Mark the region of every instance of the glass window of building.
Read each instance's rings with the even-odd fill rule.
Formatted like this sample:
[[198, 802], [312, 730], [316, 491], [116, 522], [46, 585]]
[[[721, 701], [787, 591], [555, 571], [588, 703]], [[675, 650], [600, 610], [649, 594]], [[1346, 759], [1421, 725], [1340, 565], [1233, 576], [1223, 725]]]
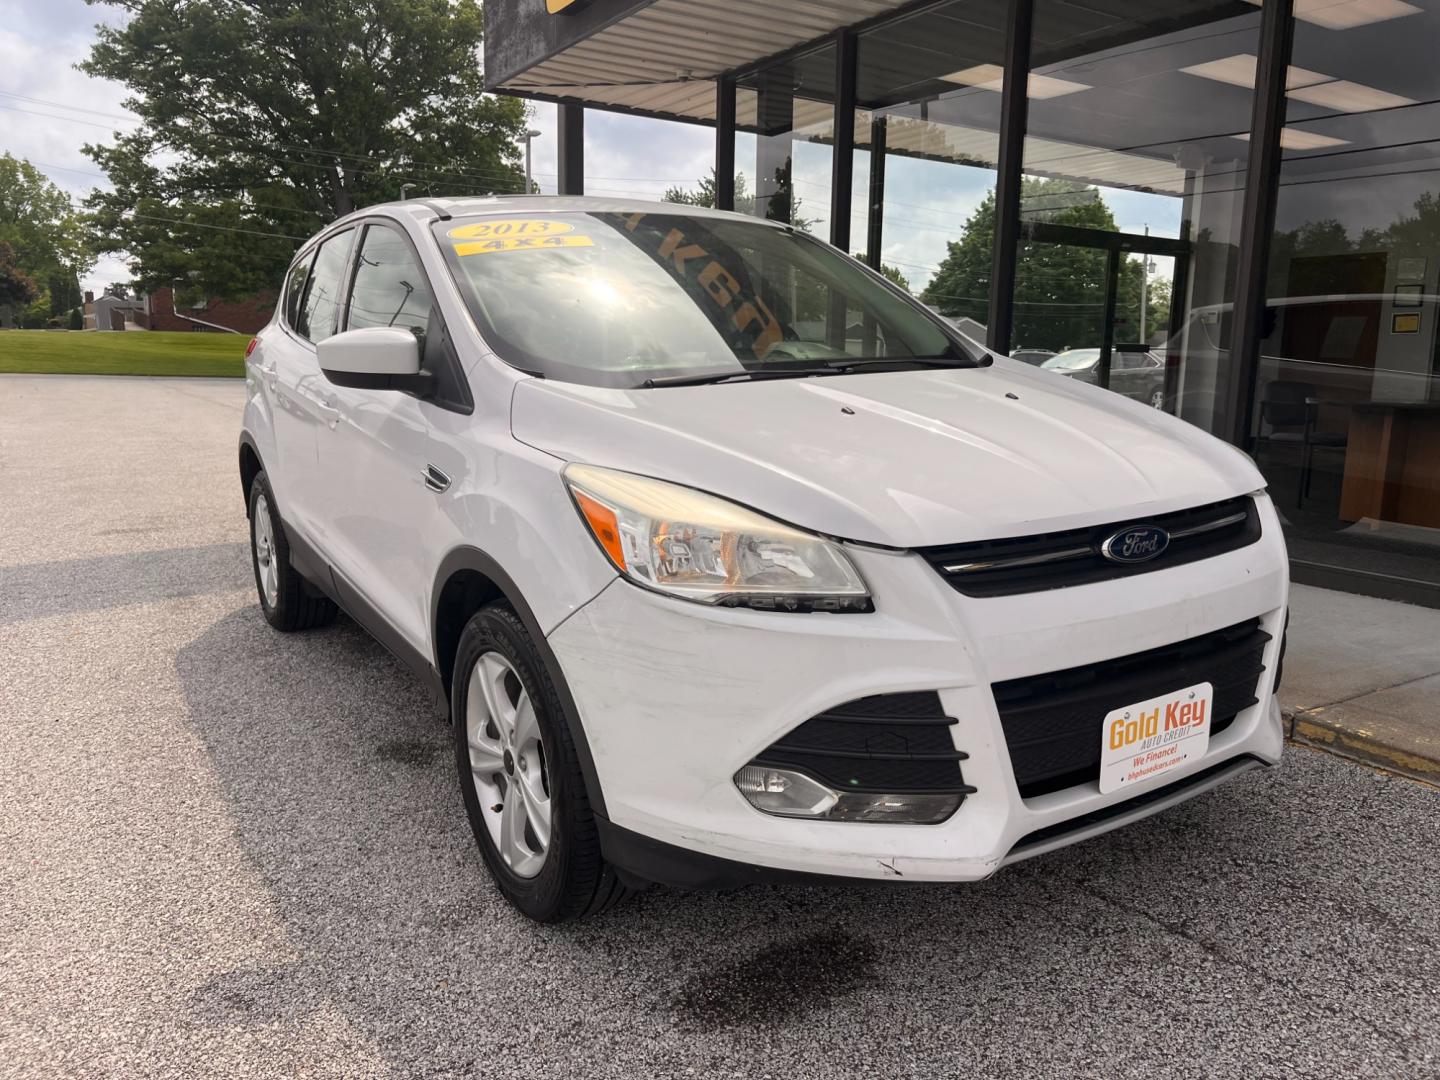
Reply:
[[[1028, 97], [1012, 339], [1012, 349], [1083, 353], [1041, 364], [1174, 412], [1209, 430], [1225, 431], [1230, 325], [1260, 25], [1259, 8], [1213, 0], [1161, 0], [1143, 5], [1077, 4], [1067, 0], [1036, 0]], [[999, 77], [979, 69], [968, 75], [977, 85], [999, 90]]]
[[1253, 413], [1253, 450], [1286, 521], [1291, 555], [1298, 564], [1360, 572], [1378, 581], [1440, 583], [1440, 218], [1440, 71], [1433, 61], [1440, 38], [1440, 9], [1401, 3], [1297, 6], [1265, 318]]
[[834, 96], [836, 80], [836, 51], [833, 43], [800, 55], [787, 56], [762, 69], [736, 79], [736, 159], [737, 177], [735, 210], [791, 224], [824, 239], [829, 237], [834, 130]]
[[881, 195], [864, 232], [856, 232], [853, 247], [877, 245], [882, 271], [903, 281], [922, 300], [951, 319], [973, 339], [985, 341], [993, 251], [995, 171], [999, 147], [1000, 97], [994, 91], [972, 84], [971, 73], [984, 68], [998, 78], [1003, 58], [1008, 5], [1001, 0], [956, 0], [911, 13], [861, 33], [857, 45], [856, 100], [865, 117], [857, 122], [856, 144], [865, 148], [867, 172], [856, 174], [856, 185], [870, 184], [870, 156], [880, 148], [877, 181]]

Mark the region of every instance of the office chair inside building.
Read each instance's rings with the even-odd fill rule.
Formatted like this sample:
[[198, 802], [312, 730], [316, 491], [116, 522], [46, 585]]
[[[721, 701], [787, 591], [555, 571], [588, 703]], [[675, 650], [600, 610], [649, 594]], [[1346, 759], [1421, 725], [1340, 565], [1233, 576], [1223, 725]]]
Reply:
[[1320, 402], [1314, 384], [1299, 381], [1275, 380], [1266, 385], [1259, 404], [1260, 422], [1256, 449], [1274, 443], [1300, 446], [1300, 471], [1296, 502], [1297, 510], [1301, 507], [1310, 490], [1315, 449], [1344, 449], [1348, 439], [1345, 433], [1317, 430]]

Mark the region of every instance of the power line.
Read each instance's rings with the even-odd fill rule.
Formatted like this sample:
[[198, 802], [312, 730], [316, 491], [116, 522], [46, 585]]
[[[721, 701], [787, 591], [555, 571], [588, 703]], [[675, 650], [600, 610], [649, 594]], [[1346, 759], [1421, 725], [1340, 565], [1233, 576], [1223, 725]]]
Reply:
[[305, 241], [309, 237], [247, 229], [241, 227], [213, 225], [181, 219], [142, 214], [134, 211], [125, 211], [121, 218], [127, 215], [134, 219], [182, 225], [188, 227], [230, 232], [231, 233]]
[[138, 122], [138, 118], [133, 116], [105, 113], [82, 106], [73, 106], [68, 104], [6, 91], [0, 91], [0, 97], [7, 97], [71, 111], [85, 112], [95, 116], [130, 122]]
[[0, 109], [22, 113], [53, 120], [57, 120], [80, 124], [114, 132], [114, 125], [96, 123], [75, 117], [55, 115], [17, 106], [0, 103]]
[[[482, 181], [481, 185], [452, 185], [466, 187], [473, 191], [482, 191], [488, 181], [492, 188], [496, 182], [508, 185], [523, 184], [523, 180], [513, 175], [482, 172], [470, 172], [428, 161], [413, 159], [404, 163], [403, 167], [410, 169], [418, 167], [432, 169], [441, 176], [453, 176]], [[270, 140], [267, 145], [294, 152], [353, 161], [368, 165], [379, 171], [390, 172], [393, 168], [373, 158]], [[0, 109], [112, 131], [113, 125], [97, 123], [72, 116], [58, 115], [0, 103]], [[269, 157], [269, 160], [313, 168], [328, 168], [329, 166], [286, 158]], [[75, 107], [45, 101], [41, 99], [27, 99], [55, 107], [83, 111]], [[235, 146], [237, 140], [212, 136], [212, 141], [222, 145]], [[433, 183], [434, 177], [405, 176], [401, 178]], [[542, 177], [556, 174], [541, 173]]]

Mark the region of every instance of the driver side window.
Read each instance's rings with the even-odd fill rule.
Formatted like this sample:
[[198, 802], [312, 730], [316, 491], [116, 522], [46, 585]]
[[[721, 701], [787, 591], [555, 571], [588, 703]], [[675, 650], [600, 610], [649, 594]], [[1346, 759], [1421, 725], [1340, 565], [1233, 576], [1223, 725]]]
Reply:
[[423, 337], [429, 328], [433, 302], [427, 279], [406, 240], [394, 229], [374, 224], [367, 226], [358, 253], [348, 307], [347, 330], [374, 327], [400, 327], [408, 329]]

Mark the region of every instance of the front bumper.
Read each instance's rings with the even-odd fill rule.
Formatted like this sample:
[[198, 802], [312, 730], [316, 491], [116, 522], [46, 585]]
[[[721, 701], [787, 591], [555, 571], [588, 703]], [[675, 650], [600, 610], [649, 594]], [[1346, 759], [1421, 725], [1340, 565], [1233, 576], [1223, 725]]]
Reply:
[[[575, 700], [605, 796], [607, 850], [662, 856], [688, 852], [705, 872], [670, 874], [677, 884], [720, 884], [715, 862], [748, 869], [737, 881], [768, 871], [882, 880], [959, 881], [985, 878], [1003, 864], [1125, 824], [1186, 798], [1256, 764], [1278, 764], [1284, 743], [1274, 685], [1288, 594], [1288, 571], [1280, 527], [1269, 501], [1261, 497], [1262, 536], [1257, 543], [1207, 560], [1112, 581], [1024, 595], [978, 599], [958, 595], [917, 555], [863, 548], [852, 552], [874, 595], [877, 611], [864, 615], [800, 615], [712, 609], [650, 593], [618, 580], [554, 631], [549, 639]], [[1186, 767], [1109, 796], [1089, 782], [1025, 800], [1017, 787], [991, 683], [1137, 653], [1258, 617], [1270, 637], [1256, 694], [1258, 701], [1211, 738], [1207, 754]], [[779, 819], [754, 810], [733, 785], [733, 773], [780, 737], [819, 712], [871, 695], [938, 690], [958, 749], [968, 754], [963, 779], [977, 789], [951, 818], [938, 826]], [[637, 875], [666, 877], [622, 856]]]

